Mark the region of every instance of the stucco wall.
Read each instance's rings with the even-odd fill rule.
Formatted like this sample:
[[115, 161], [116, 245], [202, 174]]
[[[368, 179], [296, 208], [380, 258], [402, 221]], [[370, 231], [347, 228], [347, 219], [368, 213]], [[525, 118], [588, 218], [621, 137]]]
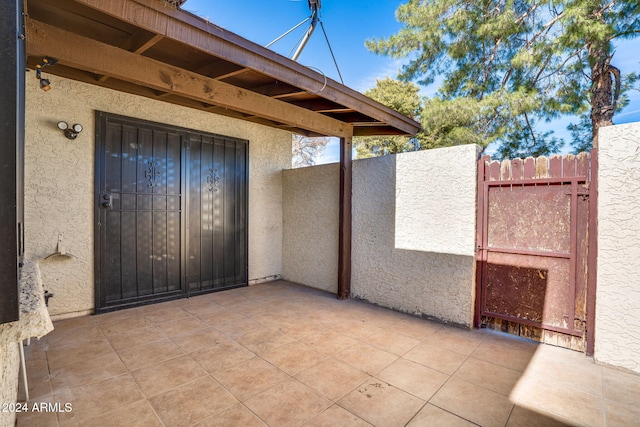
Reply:
[[[17, 343], [12, 338], [16, 335], [7, 333], [5, 325], [0, 325], [0, 404], [5, 403], [15, 403], [18, 389], [19, 365], [19, 348]], [[15, 422], [15, 412], [3, 412], [0, 407], [0, 427], [7, 427], [14, 426]]]
[[[476, 172], [477, 147], [462, 146], [354, 161], [353, 206], [352, 295], [385, 307], [468, 326], [472, 323], [474, 294], [475, 248]], [[284, 277], [306, 285], [334, 291], [337, 278], [338, 212], [338, 164], [285, 171], [284, 217], [285, 221], [284, 258]]]
[[476, 220], [476, 163], [481, 148], [473, 144], [419, 152], [409, 155], [403, 154], [396, 157], [396, 189], [395, 248], [431, 252], [475, 256]]
[[283, 246], [283, 277], [287, 280], [331, 292], [337, 292], [338, 244], [338, 214], [339, 168], [338, 163], [320, 166], [287, 170], [283, 172], [283, 211], [284, 223]]
[[[432, 317], [445, 321], [468, 326], [472, 324], [473, 312], [475, 264], [474, 260], [476, 193], [476, 146], [460, 146], [364, 160], [354, 163], [353, 242], [352, 295], [371, 302], [405, 312]], [[471, 229], [471, 237], [461, 235], [466, 229]]]
[[640, 123], [629, 124], [601, 128], [599, 135], [598, 214], [598, 254], [596, 308], [595, 359], [602, 363], [618, 366], [640, 373]]
[[[52, 76], [52, 89], [48, 92], [41, 91], [35, 83], [27, 84], [26, 99], [25, 200], [26, 256], [41, 259], [54, 252], [60, 233], [66, 250], [75, 258], [46, 260], [40, 263], [45, 288], [54, 293], [49, 306], [52, 315], [58, 317], [90, 313], [94, 307], [94, 194], [95, 110], [104, 111], [249, 140], [249, 278], [253, 281], [280, 275], [282, 271], [282, 169], [290, 166], [291, 152], [291, 133], [245, 122]], [[59, 120], [83, 124], [84, 130], [76, 140], [67, 140], [55, 126]], [[28, 74], [27, 82], [32, 82], [32, 76]]]

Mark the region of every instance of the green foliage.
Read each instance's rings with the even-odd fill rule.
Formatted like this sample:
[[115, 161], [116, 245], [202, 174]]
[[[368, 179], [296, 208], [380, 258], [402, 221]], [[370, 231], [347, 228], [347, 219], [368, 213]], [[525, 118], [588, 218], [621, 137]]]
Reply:
[[[376, 86], [364, 93], [369, 97], [411, 118], [415, 118], [420, 115], [421, 107], [421, 101], [419, 93], [419, 87], [412, 83], [403, 82], [388, 78], [376, 80]], [[419, 139], [400, 136], [374, 136], [370, 137], [358, 137], [354, 138], [354, 143], [358, 158], [365, 158], [416, 150], [420, 148]]]
[[[632, 38], [640, 35], [640, 2], [633, 0], [604, 1], [590, 0], [411, 0], [397, 8], [396, 17], [403, 25], [399, 32], [385, 39], [367, 40], [367, 47], [377, 53], [407, 60], [399, 75], [400, 79], [427, 85], [439, 78], [443, 80], [436, 97], [425, 103], [421, 116], [424, 129], [421, 146], [426, 147], [496, 141], [500, 144], [499, 153], [505, 156], [547, 154], [557, 151], [562, 144], [552, 133], [536, 131], [536, 125], [567, 114], [590, 118], [583, 125], [599, 126], [609, 124], [621, 98], [635, 80], [633, 75], [623, 75], [612, 64], [612, 41], [617, 38]], [[619, 93], [616, 86], [622, 80]]]

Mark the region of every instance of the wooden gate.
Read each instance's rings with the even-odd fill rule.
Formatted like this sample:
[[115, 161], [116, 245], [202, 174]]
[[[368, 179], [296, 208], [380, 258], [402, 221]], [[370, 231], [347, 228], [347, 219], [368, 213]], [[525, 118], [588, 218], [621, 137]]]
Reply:
[[484, 156], [479, 162], [478, 193], [479, 197], [478, 228], [478, 295], [476, 307], [476, 326], [486, 326], [540, 341], [581, 351], [587, 350], [587, 331], [593, 332], [593, 309], [587, 309], [595, 295], [589, 288], [589, 229], [591, 177], [591, 156], [585, 152], [577, 156], [572, 155], [508, 160], [501, 163]]

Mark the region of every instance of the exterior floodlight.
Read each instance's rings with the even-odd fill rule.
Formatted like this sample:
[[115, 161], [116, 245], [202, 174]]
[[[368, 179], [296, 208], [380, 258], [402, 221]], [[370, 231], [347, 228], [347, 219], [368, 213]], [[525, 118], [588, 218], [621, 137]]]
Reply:
[[74, 124], [71, 128], [65, 121], [61, 121], [57, 123], [57, 127], [61, 130], [62, 130], [65, 136], [66, 137], [73, 140], [77, 138], [78, 134], [83, 130], [83, 126], [79, 124]]

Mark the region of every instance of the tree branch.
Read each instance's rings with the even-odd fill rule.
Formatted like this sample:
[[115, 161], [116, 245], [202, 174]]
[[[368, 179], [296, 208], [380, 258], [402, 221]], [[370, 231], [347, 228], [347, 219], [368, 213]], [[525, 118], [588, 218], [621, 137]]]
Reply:
[[526, 123], [531, 135], [533, 142], [534, 142], [534, 146], [537, 145], [537, 142], [533, 128], [529, 120], [528, 115], [525, 111], [524, 115]]

